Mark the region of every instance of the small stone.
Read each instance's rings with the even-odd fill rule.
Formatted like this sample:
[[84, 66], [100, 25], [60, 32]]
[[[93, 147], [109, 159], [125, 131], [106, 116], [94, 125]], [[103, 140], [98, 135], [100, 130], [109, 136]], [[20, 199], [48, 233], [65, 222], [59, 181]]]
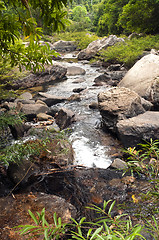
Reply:
[[25, 92], [19, 96], [19, 99], [27, 100], [31, 100], [32, 98], [32, 94], [29, 92]]
[[127, 162], [125, 162], [119, 158], [115, 158], [117, 159], [114, 159], [113, 163], [112, 161], [111, 167], [118, 169], [123, 169], [128, 168], [127, 164], [125, 163]]
[[47, 106], [47, 104], [41, 100], [38, 99], [35, 104], [41, 104]]
[[43, 113], [39, 113], [38, 115], [37, 113], [37, 117], [39, 121], [43, 121], [51, 119], [53, 119], [53, 117], [47, 114]]

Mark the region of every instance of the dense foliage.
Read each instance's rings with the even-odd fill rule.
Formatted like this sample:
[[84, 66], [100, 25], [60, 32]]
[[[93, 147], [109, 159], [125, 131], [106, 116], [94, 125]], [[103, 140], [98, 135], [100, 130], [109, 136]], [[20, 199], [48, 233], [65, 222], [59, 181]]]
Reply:
[[116, 44], [115, 45], [110, 47], [106, 50], [102, 50], [100, 53], [100, 59], [106, 62], [108, 61], [111, 63], [120, 63], [124, 64], [125, 67], [130, 68], [134, 65], [136, 61], [144, 55], [144, 51], [150, 51], [152, 48], [159, 49], [159, 35], [151, 36], [153, 35], [148, 35], [148, 36], [136, 38], [131, 39], [125, 38], [125, 42], [121, 42]]
[[[94, 30], [100, 36], [104, 36], [110, 34], [119, 34], [124, 33], [128, 34], [134, 31], [138, 33], [142, 32], [150, 34], [155, 34], [159, 32], [159, 0], [142, 0], [144, 1], [136, 0], [117, 0], [87, 1], [80, 1], [73, 1], [72, 5], [69, 5], [69, 7], [75, 8], [77, 5], [82, 7], [85, 6], [87, 10], [87, 15], [90, 19], [92, 25], [87, 25], [87, 29]], [[83, 22], [83, 19], [79, 20]]]
[[[65, 26], [65, 21], [66, 11], [63, 10], [63, 6], [66, 6], [67, 0], [46, 0], [44, 3], [39, 0], [34, 1], [32, 0], [22, 0], [20, 1], [16, 0], [10, 1], [4, 0], [0, 0], [0, 54], [2, 62], [10, 61], [12, 66], [19, 65], [20, 70], [23, 65], [28, 69], [32, 69], [35, 71], [43, 68], [45, 63], [50, 63], [52, 60], [52, 55], [54, 52], [50, 50], [49, 45], [42, 46], [39, 42], [41, 38], [42, 34], [42, 27], [50, 27], [53, 31], [63, 29]], [[39, 17], [41, 21], [42, 26], [38, 26], [38, 24], [32, 13], [36, 12], [38, 8]], [[21, 37], [25, 40], [29, 41], [29, 44], [27, 46], [20, 41]]]

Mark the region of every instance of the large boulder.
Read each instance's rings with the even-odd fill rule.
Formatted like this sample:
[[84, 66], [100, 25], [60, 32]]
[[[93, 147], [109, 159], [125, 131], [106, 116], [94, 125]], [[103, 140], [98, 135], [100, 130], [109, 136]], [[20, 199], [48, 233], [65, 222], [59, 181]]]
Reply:
[[108, 90], [99, 94], [98, 97], [98, 102], [100, 113], [102, 117], [102, 120], [103, 126], [115, 132], [116, 132], [116, 125], [119, 120], [124, 120], [122, 119], [130, 118], [143, 113], [146, 111], [144, 107], [145, 107], [145, 101], [143, 105], [142, 103], [142, 99], [138, 94], [131, 90], [126, 88], [120, 88], [116, 87]]
[[135, 91], [137, 93], [142, 97], [152, 102], [156, 108], [159, 108], [159, 55], [149, 54], [140, 59], [127, 73], [123, 79], [121, 81], [118, 86], [121, 87], [125, 87]]
[[84, 60], [84, 59], [88, 60], [95, 56], [99, 51], [103, 49], [107, 49], [107, 47], [111, 46], [118, 42], [124, 42], [124, 39], [123, 38], [119, 38], [115, 35], [111, 35], [108, 37], [104, 37], [106, 38], [96, 40], [90, 43], [87, 48], [81, 51], [80, 52], [77, 57], [78, 57], [79, 60]]
[[152, 138], [153, 139], [159, 139], [159, 112], [148, 111], [144, 113], [139, 115], [132, 118], [122, 120], [117, 123], [117, 128], [119, 137], [125, 147], [133, 147], [140, 143], [144, 140], [148, 141], [149, 140]]
[[71, 52], [76, 50], [77, 48], [77, 43], [76, 45], [75, 41], [64, 41], [60, 40], [56, 42], [53, 44], [53, 49], [59, 52]]
[[57, 81], [66, 78], [66, 75], [67, 69], [61, 66], [57, 65], [53, 65], [53, 66], [46, 67], [45, 71], [35, 73], [35, 74], [32, 73], [22, 79], [14, 79], [12, 82], [12, 83], [11, 87], [15, 89], [23, 88], [24, 89], [43, 85], [53, 81]]
[[42, 104], [23, 104], [21, 109], [21, 113], [22, 112], [26, 115], [30, 114], [34, 114], [37, 115], [39, 113], [46, 113], [49, 109], [48, 107]]

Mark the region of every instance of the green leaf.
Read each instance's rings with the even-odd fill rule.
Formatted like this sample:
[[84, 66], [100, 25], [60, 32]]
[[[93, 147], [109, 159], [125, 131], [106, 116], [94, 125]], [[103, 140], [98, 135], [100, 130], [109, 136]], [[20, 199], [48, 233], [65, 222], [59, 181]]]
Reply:
[[92, 235], [90, 239], [91, 240], [93, 240], [97, 235], [98, 234], [102, 231], [103, 227], [102, 225], [101, 227], [96, 229], [94, 233]]
[[34, 214], [29, 210], [28, 209], [29, 214], [36, 224], [38, 225], [38, 221]]
[[115, 204], [115, 201], [113, 201], [113, 202], [109, 208], [108, 215], [109, 216], [111, 216], [111, 212]]

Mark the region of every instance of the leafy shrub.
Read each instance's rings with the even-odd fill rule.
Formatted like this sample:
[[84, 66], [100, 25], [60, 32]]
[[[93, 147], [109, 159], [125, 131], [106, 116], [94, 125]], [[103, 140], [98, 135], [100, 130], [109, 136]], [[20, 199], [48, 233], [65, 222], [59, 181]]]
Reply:
[[148, 36], [140, 38], [135, 38], [131, 40], [125, 40], [125, 43], [121, 42], [116, 44], [115, 45], [108, 48], [106, 49], [108, 50], [102, 50], [100, 54], [100, 59], [105, 60], [103, 61], [108, 61], [113, 63], [118, 62], [122, 63], [128, 68], [132, 67], [137, 60], [141, 57], [144, 51], [148, 51], [153, 48], [158, 49], [159, 49], [159, 35], [154, 36], [148, 35]]
[[134, 227], [130, 217], [126, 214], [119, 215], [113, 216], [113, 209], [116, 201], [108, 201], [103, 203], [103, 208], [97, 207], [99, 206], [93, 205], [87, 208], [94, 210], [101, 215], [96, 221], [92, 222], [85, 222], [85, 217], [81, 218], [79, 222], [72, 218], [72, 224], [62, 223], [59, 216], [58, 220], [55, 212], [53, 217], [54, 221], [52, 225], [48, 223], [45, 218], [45, 208], [39, 214], [37, 211], [37, 218], [30, 210], [29, 213], [34, 222], [34, 225], [21, 225], [17, 226], [19, 234], [28, 236], [28, 239], [34, 239], [38, 236], [43, 236], [43, 240], [59, 239], [66, 238], [66, 234], [69, 234], [69, 239], [86, 240], [125, 240], [142, 239], [146, 239], [142, 236], [141, 232], [144, 228], [152, 235], [153, 239], [158, 240], [155, 236], [158, 230], [158, 225], [156, 219], [153, 217], [154, 224], [147, 221], [147, 225], [135, 225]]
[[150, 179], [158, 178], [159, 172], [159, 141], [157, 140], [153, 141], [151, 138], [150, 142], [146, 142], [142, 144], [138, 144], [138, 146], [141, 148], [138, 150], [134, 147], [135, 148], [131, 148], [131, 147], [123, 151], [127, 154], [128, 154], [127, 160], [128, 169], [125, 171], [131, 170], [132, 174], [135, 172], [137, 172], [140, 176], [140, 174], [144, 174], [146, 176]]
[[37, 211], [37, 218], [29, 209], [29, 213], [31, 217], [36, 225], [19, 225], [18, 228], [20, 228], [19, 233], [20, 231], [20, 235], [29, 235], [29, 239], [35, 239], [35, 237], [41, 236], [45, 237], [43, 239], [45, 240], [58, 239], [63, 235], [65, 234], [65, 228], [67, 224], [61, 222], [61, 218], [59, 216], [58, 220], [55, 212], [53, 218], [54, 219], [54, 223], [51, 225], [46, 221], [45, 216], [45, 209], [43, 209], [40, 214]]
[[38, 141], [29, 141], [25, 143], [21, 142], [14, 144], [5, 148], [6, 149], [1, 150], [0, 155], [0, 164], [5, 165], [5, 164], [9, 165], [10, 162], [20, 163], [24, 157], [27, 158], [31, 157], [32, 155], [35, 159], [35, 157], [40, 155], [42, 151], [46, 150], [46, 143], [50, 142], [49, 141], [47, 138], [46, 140]]

